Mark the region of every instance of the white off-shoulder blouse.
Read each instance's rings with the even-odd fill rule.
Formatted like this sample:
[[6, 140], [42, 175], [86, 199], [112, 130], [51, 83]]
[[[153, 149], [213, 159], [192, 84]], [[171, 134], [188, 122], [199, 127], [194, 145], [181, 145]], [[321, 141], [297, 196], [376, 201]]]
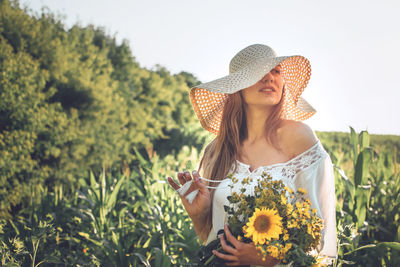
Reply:
[[[240, 182], [233, 184], [233, 188], [231, 189], [232, 182], [230, 178], [223, 179], [215, 190], [214, 194], [212, 216], [212, 228], [206, 241], [206, 245], [217, 238], [217, 233], [220, 229], [224, 229], [224, 224], [227, 223], [227, 214], [224, 210], [224, 205], [229, 205], [227, 198], [231, 193], [235, 191], [239, 193], [240, 188], [246, 187], [246, 194], [255, 194], [252, 191], [257, 182], [256, 178], [261, 176], [264, 171], [272, 176], [274, 180], [282, 180], [284, 184], [294, 190], [301, 188], [305, 188], [312, 204], [312, 208], [316, 208], [318, 215], [324, 220], [324, 227], [320, 244], [317, 250], [312, 252], [325, 257], [324, 263], [331, 263], [337, 256], [336, 226], [335, 211], [335, 183], [333, 167], [330, 157], [324, 149], [319, 139], [311, 148], [292, 159], [284, 163], [280, 163], [267, 166], [262, 166], [250, 172], [250, 165], [237, 161], [238, 167], [234, 173], [234, 163], [230, 171]], [[254, 178], [252, 184], [242, 185], [239, 180], [249, 177]], [[286, 266], [284, 265], [275, 265], [278, 266]]]
[[[232, 180], [229, 178], [222, 180], [215, 190], [214, 195], [212, 211], [212, 227], [207, 239], [206, 245], [217, 238], [217, 234], [219, 230], [224, 229], [224, 225], [228, 220], [228, 216], [224, 209], [224, 205], [229, 205], [228, 196], [235, 192], [240, 193], [240, 189], [244, 187], [247, 188], [245, 194], [254, 194], [254, 188], [257, 182], [257, 178], [264, 172], [268, 173], [275, 180], [281, 180], [288, 187], [295, 191], [299, 188], [305, 188], [307, 191], [307, 196], [311, 202], [311, 207], [317, 209], [317, 213], [324, 221], [324, 226], [320, 243], [317, 249], [310, 254], [318, 254], [325, 259], [320, 263], [330, 264], [337, 256], [336, 231], [336, 215], [335, 178], [331, 159], [319, 140], [312, 147], [286, 162], [265, 166], [261, 166], [250, 172], [250, 165], [237, 161], [238, 167], [234, 173], [234, 163], [229, 171], [240, 181], [232, 185]], [[177, 190], [181, 195], [185, 194], [189, 188], [192, 181], [185, 183], [182, 187]], [[198, 191], [198, 189], [185, 196], [190, 202], [194, 200]], [[242, 185], [241, 180], [248, 177], [253, 178], [253, 183]], [[289, 266], [279, 264], [277, 266]]]

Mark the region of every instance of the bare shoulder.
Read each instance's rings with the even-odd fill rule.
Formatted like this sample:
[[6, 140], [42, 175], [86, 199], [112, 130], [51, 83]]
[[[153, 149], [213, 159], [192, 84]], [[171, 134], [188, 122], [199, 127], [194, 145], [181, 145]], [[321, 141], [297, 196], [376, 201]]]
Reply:
[[316, 135], [312, 129], [306, 124], [302, 122], [298, 121], [288, 120], [284, 120], [281, 126], [278, 130], [278, 134], [282, 148], [285, 151], [292, 156], [296, 156], [302, 153], [312, 147], [316, 143], [318, 139]]

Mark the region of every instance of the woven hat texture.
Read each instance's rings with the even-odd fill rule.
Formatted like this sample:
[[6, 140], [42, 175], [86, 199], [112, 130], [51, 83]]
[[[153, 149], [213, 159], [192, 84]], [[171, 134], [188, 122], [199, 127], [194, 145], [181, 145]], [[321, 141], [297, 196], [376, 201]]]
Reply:
[[311, 75], [311, 68], [309, 60], [304, 57], [299, 55], [278, 57], [274, 50], [267, 45], [259, 44], [255, 44], [247, 47], [238, 52], [232, 59], [229, 66], [229, 75], [223, 77], [212, 81], [195, 86], [190, 91], [190, 99], [195, 112], [203, 128], [217, 135], [218, 136], [224, 107], [229, 95], [253, 85], [260, 80], [280, 63], [282, 77], [285, 84], [285, 89], [283, 109], [284, 118], [299, 121], [306, 120], [317, 111], [300, 96], [307, 85]]

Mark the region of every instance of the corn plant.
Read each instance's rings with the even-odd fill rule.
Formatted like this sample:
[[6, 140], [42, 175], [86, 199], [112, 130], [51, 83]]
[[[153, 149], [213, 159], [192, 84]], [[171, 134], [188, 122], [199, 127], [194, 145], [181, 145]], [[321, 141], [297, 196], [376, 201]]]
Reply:
[[[148, 161], [136, 151], [137, 157], [140, 162], [138, 171], [143, 179], [135, 179], [136, 187], [135, 195], [136, 201], [134, 208], [134, 213], [139, 223], [145, 221], [149, 224], [137, 223], [138, 230], [143, 233], [135, 244], [136, 254], [143, 263], [151, 263], [151, 266], [177, 266], [188, 264], [200, 248], [200, 244], [196, 234], [191, 225], [191, 221], [183, 207], [179, 196], [169, 186], [164, 178], [161, 178], [162, 169], [165, 170], [172, 165], [171, 162], [161, 161], [156, 154]], [[188, 161], [187, 168], [194, 168], [189, 163], [193, 161]], [[195, 157], [196, 153], [190, 152], [190, 157]]]
[[[399, 260], [399, 224], [397, 219], [399, 215], [399, 208], [398, 201], [400, 190], [400, 183], [398, 175], [394, 170], [397, 163], [389, 160], [389, 154], [380, 155], [369, 145], [369, 134], [363, 130], [358, 136], [351, 127], [350, 142], [352, 149], [351, 156], [353, 164], [353, 171], [348, 176], [336, 165], [337, 223], [339, 250], [339, 259], [338, 266], [349, 264], [366, 264], [366, 266], [389, 266]], [[393, 238], [393, 232], [397, 233], [397, 237]], [[341, 159], [341, 155], [335, 158]]]
[[81, 178], [78, 204], [82, 230], [78, 233], [80, 237], [89, 242], [91, 251], [102, 264], [112, 266], [177, 266], [187, 264], [199, 249], [200, 245], [196, 234], [177, 194], [173, 191], [162, 177], [171, 165], [168, 161], [160, 160], [156, 154], [148, 160], [137, 151], [138, 165], [124, 171], [124, 174], [108, 175], [103, 171], [97, 178], [91, 171], [87, 180]]
[[90, 173], [90, 185], [86, 184], [85, 180], [81, 178], [80, 182], [83, 188], [87, 189], [87, 193], [80, 195], [81, 199], [85, 200], [89, 205], [90, 209], [83, 209], [82, 212], [88, 215], [92, 220], [91, 222], [96, 234], [101, 238], [103, 238], [105, 233], [114, 226], [110, 214], [116, 206], [117, 202], [117, 197], [121, 187], [125, 181], [126, 178], [124, 174], [117, 180], [112, 181], [112, 178], [108, 179], [110, 184], [107, 184], [106, 177], [104, 169], [101, 175], [99, 181], [96, 180], [92, 171]]

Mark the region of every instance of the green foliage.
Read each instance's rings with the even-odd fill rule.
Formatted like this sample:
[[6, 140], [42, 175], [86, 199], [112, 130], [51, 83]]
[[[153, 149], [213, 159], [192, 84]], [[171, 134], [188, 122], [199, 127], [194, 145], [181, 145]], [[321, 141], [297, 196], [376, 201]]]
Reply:
[[1, 115], [0, 126], [0, 217], [4, 216], [10, 211], [10, 207], [20, 204], [23, 192], [30, 192], [29, 187], [41, 184], [49, 178], [51, 174], [56, 174], [51, 178], [58, 179], [57, 174], [51, 172], [53, 158], [58, 158], [62, 150], [57, 146], [69, 137], [64, 134], [71, 125], [58, 103], [46, 103], [45, 99], [49, 99], [49, 94], [42, 91], [44, 87], [47, 74], [38, 68], [38, 64], [34, 62], [30, 56], [24, 52], [14, 53], [12, 48], [0, 36], [0, 49], [2, 56], [0, 63], [0, 100], [0, 111]]
[[[315, 132], [332, 158], [333, 161], [340, 161], [341, 168], [347, 171], [353, 171], [352, 168], [354, 165], [354, 157], [355, 149], [353, 145], [351, 145], [351, 130], [350, 133], [342, 132]], [[389, 153], [393, 156], [392, 158], [395, 162], [400, 163], [400, 136], [390, 135], [379, 135], [369, 134], [370, 144], [373, 148], [375, 152], [381, 154], [385, 153]]]
[[[80, 179], [81, 189], [72, 194], [64, 194], [63, 186], [57, 186], [53, 192], [40, 188], [41, 202], [33, 204], [15, 219], [1, 222], [0, 235], [3, 265], [15, 266], [37, 264], [43, 261], [42, 265], [139, 266], [183, 266], [195, 257], [200, 245], [190, 221], [177, 194], [167, 185], [162, 177], [166, 174], [170, 176], [178, 170], [195, 168], [192, 163], [199, 161], [199, 150], [184, 148], [178, 154], [179, 161], [171, 155], [162, 159], [156, 154], [143, 156], [135, 149], [138, 164], [124, 170], [123, 174], [113, 175], [104, 171], [97, 176], [92, 172]], [[397, 165], [391, 159], [394, 155], [373, 153], [365, 159], [362, 153], [373, 150], [368, 144], [368, 135], [365, 131], [357, 135], [354, 131], [351, 147], [356, 147], [355, 160], [350, 159], [359, 169], [347, 176], [336, 164], [337, 223], [339, 247], [339, 266], [355, 263], [370, 266], [391, 266], [399, 260], [399, 211], [400, 176], [394, 172]], [[368, 190], [368, 198], [364, 198], [364, 190]]]
[[[369, 144], [370, 136], [365, 130], [358, 134], [350, 127], [349, 146], [352, 155], [349, 159], [353, 164], [353, 171], [348, 171], [348, 175], [336, 164], [336, 169], [337, 225], [339, 245], [339, 259], [338, 266], [355, 263], [367, 266], [392, 266], [400, 260], [399, 245], [399, 214], [400, 176], [397, 170], [398, 164], [392, 160], [397, 157], [392, 153], [378, 153]], [[333, 151], [334, 154], [340, 154], [342, 151]], [[342, 157], [334, 155], [336, 159]]]
[[[98, 177], [92, 172], [80, 180], [81, 188], [72, 194], [65, 195], [61, 185], [52, 194], [45, 190], [41, 192], [41, 201], [12, 220], [1, 220], [0, 234], [2, 258], [2, 264], [32, 265], [34, 263], [43, 266], [85, 265], [96, 266], [177, 266], [189, 263], [200, 248], [199, 241], [178, 195], [173, 191], [162, 177], [161, 173], [173, 173], [181, 165], [174, 166], [170, 161], [162, 160], [156, 155], [149, 161], [136, 151], [140, 164], [124, 170], [123, 174], [112, 175], [103, 171]], [[179, 156], [186, 162], [191, 156], [183, 149]]]
[[37, 199], [32, 199], [27, 192], [38, 185], [45, 185], [51, 190], [62, 184], [67, 192], [80, 187], [78, 180], [87, 169], [99, 172], [104, 168], [108, 171], [113, 165], [116, 170], [123, 164], [134, 164], [137, 160], [133, 147], [142, 151], [155, 151], [163, 156], [172, 153], [176, 156], [185, 143], [201, 149], [206, 138], [192, 134], [202, 130], [197, 122], [188, 97], [188, 85], [199, 83], [193, 75], [186, 73], [171, 75], [164, 67], [158, 66], [154, 71], [141, 68], [133, 56], [127, 41], [117, 44], [115, 38], [106, 35], [103, 29], [92, 26], [83, 27], [76, 25], [67, 30], [61, 19], [48, 12], [40, 15], [31, 15], [29, 10], [20, 8], [17, 1], [2, 0], [0, 4], [0, 179], [0, 218], [9, 218]]

